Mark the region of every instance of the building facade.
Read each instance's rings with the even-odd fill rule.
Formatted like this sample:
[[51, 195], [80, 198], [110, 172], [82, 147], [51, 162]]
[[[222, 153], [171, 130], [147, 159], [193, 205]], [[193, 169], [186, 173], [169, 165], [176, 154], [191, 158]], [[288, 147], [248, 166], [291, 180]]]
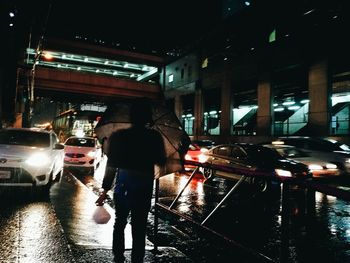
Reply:
[[[307, 11], [301, 14], [299, 24], [287, 25], [280, 20], [280, 24], [259, 27], [259, 31], [252, 31], [253, 38], [249, 41], [233, 25], [240, 20], [227, 21], [215, 32], [205, 37], [201, 44], [184, 56], [166, 66], [164, 85], [165, 96], [173, 105], [187, 132], [195, 138], [209, 138], [218, 142], [237, 141], [259, 141], [283, 135], [328, 136], [348, 142], [350, 123], [350, 84], [349, 41], [344, 38], [347, 23], [346, 6], [336, 12], [333, 8], [316, 6], [313, 12], [320, 12], [317, 16], [310, 16]], [[244, 39], [240, 42], [240, 36]]]

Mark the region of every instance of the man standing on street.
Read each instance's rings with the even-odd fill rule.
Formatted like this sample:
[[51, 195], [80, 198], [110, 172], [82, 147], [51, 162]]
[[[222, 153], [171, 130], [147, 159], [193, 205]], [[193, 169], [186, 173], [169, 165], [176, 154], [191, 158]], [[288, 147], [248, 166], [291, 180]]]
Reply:
[[150, 208], [153, 189], [154, 175], [154, 165], [163, 166], [166, 160], [163, 140], [161, 135], [155, 130], [148, 128], [148, 125], [152, 123], [152, 110], [150, 102], [147, 99], [144, 98], [135, 100], [130, 109], [131, 128], [118, 131], [113, 133], [109, 139], [109, 150], [107, 154], [108, 158], [107, 164], [102, 186], [103, 191], [95, 203], [98, 205], [102, 205], [107, 196], [107, 193], [111, 188], [116, 175], [114, 194], [115, 208], [116, 215], [113, 236], [113, 250], [115, 262], [124, 262], [125, 259], [124, 254], [125, 247], [124, 240], [124, 230], [126, 226], [129, 213], [131, 213], [132, 240], [132, 246], [131, 261], [134, 263], [139, 263], [143, 262], [145, 251], [146, 228], [148, 215]]

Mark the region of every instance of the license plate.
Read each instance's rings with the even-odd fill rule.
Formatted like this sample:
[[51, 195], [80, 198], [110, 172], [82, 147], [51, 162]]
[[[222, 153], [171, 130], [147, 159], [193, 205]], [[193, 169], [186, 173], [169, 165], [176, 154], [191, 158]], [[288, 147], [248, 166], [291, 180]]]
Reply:
[[11, 177], [11, 171], [0, 171], [0, 179], [10, 179]]
[[70, 162], [78, 163], [79, 161], [79, 159], [72, 158], [71, 160], [70, 158]]

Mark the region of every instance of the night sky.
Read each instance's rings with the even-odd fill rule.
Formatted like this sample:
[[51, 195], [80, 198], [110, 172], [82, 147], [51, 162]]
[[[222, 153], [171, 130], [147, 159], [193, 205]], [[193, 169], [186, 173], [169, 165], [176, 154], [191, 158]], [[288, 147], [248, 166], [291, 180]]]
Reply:
[[51, 10], [46, 30], [47, 35], [54, 36], [73, 36], [77, 35], [104, 41], [120, 43], [126, 45], [154, 49], [168, 49], [186, 44], [194, 40], [204, 33], [210, 30], [220, 21], [222, 14], [222, 5], [220, 0], [212, 1], [188, 1], [184, 0], [170, 1], [113, 1], [109, 0], [91, 1], [76, 1], [56, 0], [52, 2]]

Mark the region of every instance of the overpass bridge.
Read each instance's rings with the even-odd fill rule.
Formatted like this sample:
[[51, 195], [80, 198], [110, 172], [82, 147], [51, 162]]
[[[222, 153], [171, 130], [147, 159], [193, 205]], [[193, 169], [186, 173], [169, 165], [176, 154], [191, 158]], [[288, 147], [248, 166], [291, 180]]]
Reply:
[[127, 99], [137, 97], [148, 97], [152, 99], [157, 100], [162, 98], [162, 89], [159, 80], [159, 76], [164, 63], [163, 58], [154, 55], [144, 54], [95, 45], [87, 44], [83, 42], [54, 39], [49, 39], [44, 41], [39, 51], [31, 48], [26, 48], [26, 56], [24, 69], [18, 71], [18, 77], [16, 97], [17, 102], [21, 103], [21, 98], [28, 96], [29, 101], [33, 101], [37, 96], [49, 96], [61, 100], [69, 98], [80, 98], [86, 100], [108, 101], [116, 99]]

